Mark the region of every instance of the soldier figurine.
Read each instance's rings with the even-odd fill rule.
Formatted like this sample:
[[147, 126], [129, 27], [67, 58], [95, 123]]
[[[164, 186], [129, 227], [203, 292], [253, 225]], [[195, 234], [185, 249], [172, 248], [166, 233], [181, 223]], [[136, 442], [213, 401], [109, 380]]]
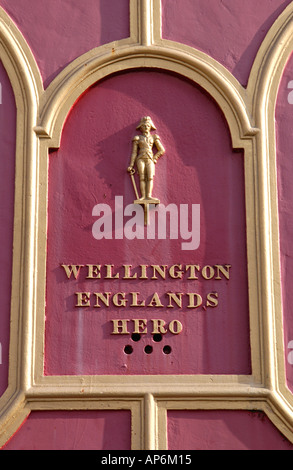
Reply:
[[[137, 128], [142, 132], [142, 135], [138, 135], [133, 138], [133, 145], [130, 166], [127, 168], [131, 175], [134, 183], [134, 164], [136, 163], [139, 176], [141, 197], [136, 202], [138, 203], [143, 201], [148, 204], [157, 204], [161, 201], [152, 197], [153, 184], [153, 180], [155, 173], [155, 165], [159, 157], [160, 157], [166, 152], [157, 134], [151, 134], [150, 131], [156, 129], [150, 117], [147, 116], [142, 118]], [[156, 153], [152, 152], [154, 147], [156, 148]]]

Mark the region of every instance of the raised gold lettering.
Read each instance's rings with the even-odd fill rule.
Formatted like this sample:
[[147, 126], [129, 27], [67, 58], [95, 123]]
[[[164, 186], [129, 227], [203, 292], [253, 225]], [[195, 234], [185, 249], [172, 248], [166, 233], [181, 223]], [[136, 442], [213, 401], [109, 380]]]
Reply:
[[209, 280], [213, 278], [215, 272], [213, 267], [208, 265], [202, 268], [202, 275], [204, 278], [205, 279]]
[[157, 293], [154, 293], [154, 294], [149, 304], [147, 305], [150, 307], [163, 307], [163, 306]]
[[231, 279], [230, 278], [230, 272], [229, 272], [231, 265], [223, 265], [225, 266], [219, 265], [215, 265], [215, 267], [217, 271], [217, 277], [216, 275], [215, 279], [222, 279], [220, 275], [220, 272], [224, 275], [227, 280]]
[[[187, 307], [188, 308], [195, 308], [199, 307], [202, 303], [202, 298], [199, 294], [195, 293], [187, 293], [187, 294], [189, 298], [189, 303]], [[195, 297], [196, 299], [196, 305], [195, 302]]]
[[147, 333], [147, 329], [146, 325], [147, 321], [146, 319], [135, 319], [133, 320], [134, 324], [134, 329], [133, 333], [141, 334], [145, 334]]
[[152, 279], [158, 279], [156, 275], [157, 272], [161, 277], [163, 279], [165, 279], [166, 275], [166, 271], [167, 265], [161, 265], [163, 266], [156, 265], [152, 265], [153, 270], [153, 274]]
[[101, 277], [100, 271], [101, 267], [101, 265], [89, 265], [91, 264], [87, 265], [88, 269], [88, 273], [87, 278], [90, 279], [100, 279]]
[[132, 292], [130, 293], [132, 296], [132, 302], [130, 306], [133, 307], [141, 307], [145, 306], [145, 300], [141, 301], [141, 303], [138, 303], [138, 295], [140, 295], [140, 293], [138, 292]]
[[197, 280], [198, 278], [195, 273], [195, 270], [199, 271], [200, 270], [200, 266], [198, 265], [186, 265], [186, 271], [190, 270], [190, 274], [188, 278], [188, 279]]
[[169, 327], [170, 332], [176, 335], [182, 332], [183, 327], [182, 323], [178, 320], [174, 320], [170, 322]]
[[128, 321], [131, 321], [128, 319], [113, 319], [115, 320], [111, 320], [113, 324], [113, 330], [111, 334], [129, 334], [128, 329], [127, 331], [128, 324], [127, 326]]
[[216, 293], [211, 293], [207, 294], [207, 301], [206, 306], [209, 307], [216, 307], [218, 304], [218, 293], [214, 292]]
[[152, 334], [166, 334], [167, 332], [167, 330], [165, 328], [165, 324], [166, 324], [164, 320], [160, 319], [152, 319], [153, 327]]
[[182, 266], [181, 264], [179, 265], [172, 265], [169, 270], [169, 274], [171, 278], [176, 279], [180, 278], [181, 280], [183, 273]]
[[117, 273], [114, 277], [112, 271], [112, 270], [114, 266], [115, 265], [107, 265], [109, 264], [105, 265], [106, 269], [106, 274], [105, 279], [115, 279], [119, 278], [119, 273]]
[[135, 273], [131, 276], [130, 272], [132, 265], [123, 265], [124, 269], [124, 275], [123, 279], [136, 279], [137, 277], [137, 273]]
[[[64, 264], [59, 265], [63, 268], [68, 279], [73, 278], [78, 279], [82, 267], [87, 267], [87, 279], [119, 279], [120, 277], [126, 280], [139, 279], [146, 280], [150, 279], [155, 280], [165, 280], [168, 274], [170, 279], [182, 279], [185, 274], [188, 280], [199, 280], [199, 273], [203, 279], [208, 280], [214, 279], [219, 280], [223, 279], [230, 280], [230, 271], [231, 265], [227, 264], [223, 265], [219, 264], [202, 266], [195, 264], [189, 264], [185, 265], [179, 264], [175, 264], [170, 266], [166, 265], [152, 265], [140, 264], [136, 269], [130, 264], [126, 264], [119, 267], [119, 269], [113, 264], [107, 264], [103, 265], [97, 264], [92, 264], [80, 265], [74, 264], [70, 265]], [[123, 274], [121, 273], [120, 269], [123, 270]]]
[[90, 306], [90, 292], [79, 292], [75, 293], [77, 297], [77, 302], [76, 307], [85, 307]]
[[148, 279], [147, 273], [147, 269], [148, 265], [140, 265], [141, 270], [141, 274], [139, 278], [142, 279]]
[[177, 306], [181, 308], [182, 306], [182, 297], [183, 293], [167, 293], [167, 294], [169, 297], [169, 303], [167, 307], [171, 307], [173, 308], [174, 306], [171, 301], [173, 300], [176, 304]]
[[100, 307], [99, 300], [101, 300], [104, 304], [105, 306], [109, 307], [110, 294], [112, 294], [109, 292], [105, 292], [107, 293], [94, 293], [96, 297], [96, 303], [94, 307]]
[[125, 294], [124, 292], [120, 292], [115, 294], [114, 293], [112, 300], [114, 305], [118, 307], [125, 307], [127, 303], [127, 299], [125, 298]]
[[80, 270], [84, 265], [65, 265], [63, 264], [61, 265], [64, 269], [68, 279], [70, 278], [72, 273], [73, 273], [75, 279], [77, 279], [77, 278], [79, 274]]

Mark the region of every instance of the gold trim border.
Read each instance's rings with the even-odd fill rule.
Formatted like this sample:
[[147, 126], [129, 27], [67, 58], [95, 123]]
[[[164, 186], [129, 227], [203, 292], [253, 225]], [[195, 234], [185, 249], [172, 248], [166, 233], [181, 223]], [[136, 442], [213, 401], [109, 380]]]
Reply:
[[[207, 55], [188, 46], [163, 39], [161, 33], [161, 0], [130, 0], [130, 37], [96, 48], [81, 56], [66, 67], [45, 90], [34, 58], [24, 38], [4, 10], [0, 8], [0, 55], [13, 87], [17, 108], [17, 125], [14, 234], [9, 371], [9, 386], [0, 400], [0, 446], [5, 444], [33, 409], [130, 409], [132, 416], [132, 449], [167, 449], [166, 421], [168, 409], [261, 409], [288, 439], [293, 443], [293, 396], [286, 386], [279, 253], [278, 213], [274, 116], [278, 87], [287, 61], [293, 49], [293, 4], [287, 7], [269, 31], [257, 54], [246, 89], [219, 63]], [[176, 73], [203, 87], [216, 101], [226, 117], [234, 147], [244, 148], [249, 296], [249, 314], [251, 333], [252, 375], [246, 376], [232, 375], [128, 376], [43, 376], [44, 320], [45, 314], [48, 148], [59, 147], [62, 130], [67, 115], [78, 97], [93, 84], [113, 73], [145, 67], [154, 68]]]

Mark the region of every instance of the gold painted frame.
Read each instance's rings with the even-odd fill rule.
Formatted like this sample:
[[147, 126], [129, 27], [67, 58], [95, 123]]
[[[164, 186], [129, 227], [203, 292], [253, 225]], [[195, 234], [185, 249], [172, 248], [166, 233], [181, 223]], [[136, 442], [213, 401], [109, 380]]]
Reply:
[[[45, 90], [34, 58], [22, 35], [5, 12], [0, 8], [0, 57], [6, 69], [13, 87], [17, 106], [17, 126], [14, 237], [9, 372], [9, 387], [0, 399], [0, 445], [4, 445], [32, 410], [113, 409], [130, 409], [132, 416], [132, 449], [167, 449], [167, 410], [172, 409], [227, 409], [262, 410], [288, 439], [293, 443], [293, 397], [286, 384], [279, 256], [275, 129], [274, 125], [275, 105], [279, 85], [286, 63], [293, 48], [293, 5], [288, 6], [269, 31], [257, 54], [246, 89], [219, 63], [205, 54], [188, 46], [161, 38], [161, 0], [130, 0], [130, 37], [98, 47], [79, 57], [66, 67]], [[67, 115], [79, 96], [93, 84], [113, 73], [142, 67], [155, 68], [179, 74], [204, 88], [215, 100], [225, 115], [229, 127], [234, 148], [243, 148], [245, 153], [245, 191], [247, 222], [247, 243], [252, 371], [252, 375], [109, 376], [43, 376], [43, 366], [46, 270], [47, 195], [48, 187], [48, 148], [59, 148], [62, 129]]]

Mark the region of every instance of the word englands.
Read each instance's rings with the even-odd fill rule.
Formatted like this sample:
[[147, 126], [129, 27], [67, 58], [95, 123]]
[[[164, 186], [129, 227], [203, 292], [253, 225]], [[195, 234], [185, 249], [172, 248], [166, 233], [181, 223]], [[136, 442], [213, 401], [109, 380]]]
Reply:
[[[150, 208], [149, 215], [149, 222], [146, 228], [144, 225], [144, 212], [142, 206], [138, 204], [131, 204], [127, 205], [123, 209], [123, 196], [115, 196], [114, 218], [113, 215], [111, 205], [100, 203], [94, 206], [92, 212], [92, 216], [99, 217], [94, 223], [92, 227], [92, 234], [94, 238], [98, 240], [105, 239], [121, 239], [125, 238], [130, 240], [137, 239], [179, 239], [179, 234], [181, 239], [186, 241], [181, 243], [181, 250], [197, 250], [200, 244], [200, 204], [191, 204], [191, 213], [189, 213], [189, 204], [180, 204], [179, 208], [174, 204], [165, 205], [161, 203], [155, 207]], [[169, 226], [167, 231], [167, 212], [169, 215]], [[132, 217], [125, 221], [123, 217]], [[191, 230], [188, 229], [190, 224]]]

